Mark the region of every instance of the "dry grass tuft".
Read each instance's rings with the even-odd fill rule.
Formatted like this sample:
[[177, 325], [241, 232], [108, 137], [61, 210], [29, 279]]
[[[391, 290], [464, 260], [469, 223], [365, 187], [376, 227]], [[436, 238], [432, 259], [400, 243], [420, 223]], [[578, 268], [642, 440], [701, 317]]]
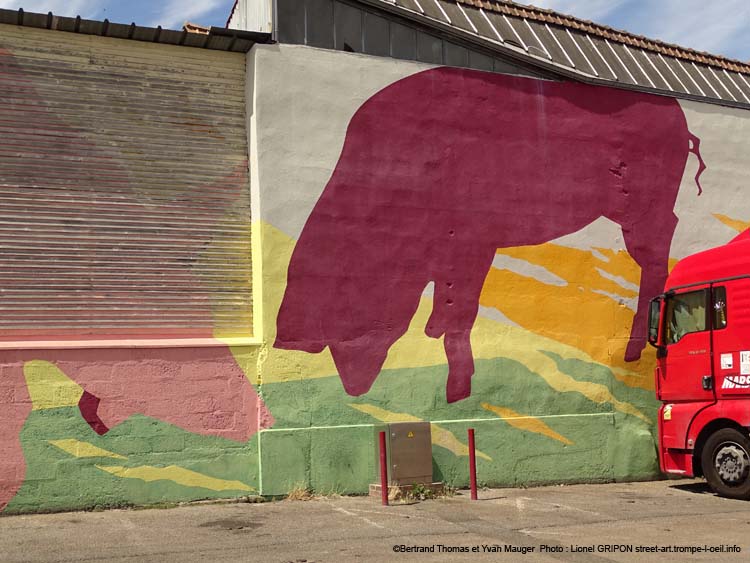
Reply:
[[314, 497], [313, 493], [306, 487], [298, 485], [293, 488], [288, 494], [285, 499], [291, 501], [305, 501], [312, 500]]

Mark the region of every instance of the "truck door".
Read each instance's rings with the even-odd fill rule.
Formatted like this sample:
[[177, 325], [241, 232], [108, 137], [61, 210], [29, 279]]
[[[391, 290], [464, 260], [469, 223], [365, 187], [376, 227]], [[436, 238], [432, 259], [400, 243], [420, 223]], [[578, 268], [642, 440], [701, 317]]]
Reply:
[[750, 316], [746, 303], [750, 302], [750, 278], [742, 278], [720, 282], [716, 282], [713, 287], [714, 297], [714, 328], [713, 333], [714, 343], [714, 368], [717, 396], [721, 398], [738, 398], [750, 394]]
[[672, 402], [715, 401], [715, 392], [713, 383], [712, 348], [709, 312], [711, 308], [710, 290], [707, 284], [669, 293], [665, 296], [664, 335], [664, 343], [666, 347], [666, 356], [660, 363], [660, 393], [662, 400]]

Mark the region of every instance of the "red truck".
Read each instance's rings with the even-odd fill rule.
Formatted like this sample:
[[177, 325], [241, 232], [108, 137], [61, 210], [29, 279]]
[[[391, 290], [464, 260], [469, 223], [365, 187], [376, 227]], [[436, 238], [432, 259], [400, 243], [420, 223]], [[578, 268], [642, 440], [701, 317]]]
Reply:
[[657, 365], [655, 369], [655, 385], [657, 397], [662, 403], [658, 417], [660, 467], [664, 473], [690, 477], [703, 475], [713, 490], [721, 496], [750, 499], [750, 292], [750, 229], [725, 245], [689, 256], [679, 261], [668, 276], [664, 293], [650, 301], [648, 342], [657, 348]]

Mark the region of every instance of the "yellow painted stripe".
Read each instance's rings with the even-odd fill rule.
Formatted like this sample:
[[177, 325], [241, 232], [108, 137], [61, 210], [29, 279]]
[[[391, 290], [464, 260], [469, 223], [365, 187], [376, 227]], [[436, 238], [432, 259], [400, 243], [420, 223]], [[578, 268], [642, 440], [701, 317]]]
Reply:
[[543, 435], [568, 445], [573, 445], [573, 442], [564, 436], [556, 432], [540, 419], [532, 416], [524, 415], [507, 408], [491, 405], [487, 403], [480, 403], [483, 408], [495, 414], [510, 425], [521, 430], [527, 431]]
[[53, 363], [40, 360], [34, 360], [24, 363], [23, 371], [34, 410], [40, 410], [65, 407], [77, 406], [83, 391], [81, 387], [69, 378]]
[[166, 467], [143, 466], [128, 468], [120, 466], [106, 466], [96, 465], [97, 468], [121, 478], [137, 479], [147, 482], [162, 480], [167, 480], [186, 487], [198, 487], [216, 491], [229, 491], [233, 490], [248, 491], [254, 491], [255, 489], [246, 484], [239, 481], [224, 480], [215, 478], [174, 465]]
[[736, 219], [731, 218], [725, 215], [717, 213], [713, 213], [713, 216], [725, 225], [737, 231], [738, 232], [742, 232], [750, 228], [750, 222], [743, 221]]
[[635, 416], [650, 424], [653, 422], [648, 417], [632, 404], [617, 399], [605, 385], [595, 383], [579, 381], [559, 370], [556, 363], [546, 355], [538, 351], [531, 352], [523, 359], [516, 358], [530, 370], [540, 376], [553, 390], [560, 392], [577, 392], [589, 400], [598, 404], [610, 403], [621, 412]]
[[126, 460], [126, 457], [98, 447], [90, 443], [80, 441], [73, 439], [66, 439], [62, 440], [55, 440], [49, 441], [49, 443], [71, 455], [77, 458], [103, 457]]
[[401, 422], [422, 422], [423, 420], [410, 414], [393, 412], [383, 409], [374, 405], [364, 404], [351, 404], [348, 406], [367, 414], [380, 421], [388, 423]]
[[[469, 456], [469, 447], [460, 441], [452, 432], [434, 423], [431, 423], [431, 440], [432, 444], [446, 449], [458, 456]], [[394, 422], [422, 422], [423, 420], [415, 416], [404, 413], [395, 413], [372, 405], [362, 404], [350, 404], [349, 406], [367, 414], [381, 421], [389, 423]], [[477, 456], [488, 461], [492, 461], [492, 457], [476, 449]]]
[[[436, 424], [431, 423], [432, 431], [432, 443], [437, 446], [447, 449], [457, 456], [469, 457], [469, 449], [467, 445], [458, 440], [456, 436], [451, 432]], [[479, 450], [475, 450], [476, 456], [488, 461], [492, 461], [491, 457]]]

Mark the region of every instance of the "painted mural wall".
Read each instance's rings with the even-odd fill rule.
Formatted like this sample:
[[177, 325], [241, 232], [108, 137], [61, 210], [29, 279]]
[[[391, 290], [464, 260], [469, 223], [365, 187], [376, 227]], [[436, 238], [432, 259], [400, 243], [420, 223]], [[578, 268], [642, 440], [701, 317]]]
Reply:
[[0, 511], [7, 513], [150, 503], [255, 494], [258, 490], [257, 430], [273, 424], [255, 386], [257, 346], [244, 346], [252, 335], [250, 213], [245, 106], [245, 56], [0, 25], [0, 350]]
[[373, 477], [373, 426], [387, 421], [432, 421], [434, 478], [460, 485], [467, 483], [467, 427], [477, 428], [480, 480], [497, 484], [643, 479], [658, 476], [655, 446], [654, 352], [644, 342], [647, 301], [660, 291], [671, 264], [687, 254], [726, 242], [749, 225], [750, 209], [742, 194], [748, 171], [744, 143], [750, 123], [746, 112], [614, 89], [447, 68], [291, 46], [256, 46], [250, 56], [252, 184], [260, 202], [264, 333], [262, 392], [276, 423], [260, 435], [263, 493], [280, 493], [294, 486], [361, 491]]
[[[246, 56], [4, 26], [0, 35], [0, 284], [3, 294], [0, 352], [0, 512], [11, 513], [251, 495], [280, 495], [300, 486], [323, 492], [364, 492], [375, 477], [374, 430], [387, 421], [431, 421], [434, 477], [460, 487], [468, 482], [466, 428], [477, 428], [480, 482], [506, 484], [644, 479], [656, 476], [653, 351], [643, 344], [643, 305], [678, 258], [725, 242], [750, 225], [750, 206], [743, 192], [748, 172], [745, 143], [750, 125], [747, 112], [620, 91], [289, 46], [257, 46]], [[159, 267], [192, 292], [190, 322], [176, 327], [157, 323], [176, 311], [116, 285], [150, 286]], [[78, 216], [93, 208], [107, 218], [112, 197], [125, 224], [160, 216], [143, 232]], [[39, 329], [45, 321], [75, 318], [72, 302], [87, 312], [83, 328]], [[130, 255], [141, 267], [112, 281], [118, 253]], [[183, 232], [188, 224], [193, 230], [182, 249], [162, 233]], [[52, 269], [68, 280], [53, 289], [40, 285]], [[13, 318], [32, 323], [17, 333]], [[51, 244], [39, 252], [38, 237]], [[113, 328], [111, 318], [129, 319]]]

